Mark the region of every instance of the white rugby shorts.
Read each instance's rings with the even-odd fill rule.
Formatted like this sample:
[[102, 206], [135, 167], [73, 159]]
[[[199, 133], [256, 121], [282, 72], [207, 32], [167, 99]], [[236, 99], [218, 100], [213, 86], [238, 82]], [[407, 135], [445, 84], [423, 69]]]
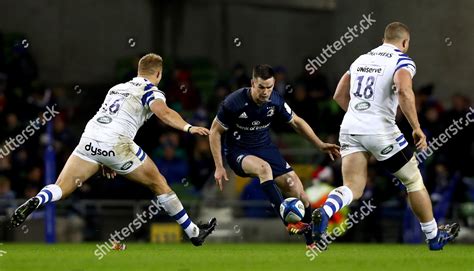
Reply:
[[341, 148], [341, 157], [357, 152], [368, 152], [372, 154], [378, 161], [383, 161], [390, 158], [398, 152], [406, 147], [408, 143], [403, 134], [399, 131], [397, 132], [385, 135], [365, 135], [343, 134], [339, 134], [339, 140]]
[[87, 161], [107, 166], [121, 175], [130, 173], [143, 163], [146, 158], [146, 154], [132, 139], [122, 139], [115, 143], [102, 142], [86, 137], [81, 137], [81, 140], [73, 152], [73, 154]]

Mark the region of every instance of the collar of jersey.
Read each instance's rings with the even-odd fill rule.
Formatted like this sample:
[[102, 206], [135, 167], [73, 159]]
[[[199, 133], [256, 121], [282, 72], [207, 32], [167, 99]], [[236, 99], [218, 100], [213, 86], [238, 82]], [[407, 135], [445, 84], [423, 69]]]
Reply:
[[147, 79], [146, 78], [139, 76], [134, 77], [132, 80], [142, 80], [146, 82], [147, 83], [152, 83]]
[[396, 46], [388, 43], [383, 43], [382, 46], [387, 46], [392, 48], [398, 51], [400, 51]]
[[246, 93], [245, 91], [246, 96], [250, 103], [254, 105], [254, 106], [261, 107], [271, 102], [271, 95], [270, 97], [270, 101], [267, 102], [267, 103], [260, 105], [259, 105], [252, 99], [251, 94], [251, 88], [247, 88]]

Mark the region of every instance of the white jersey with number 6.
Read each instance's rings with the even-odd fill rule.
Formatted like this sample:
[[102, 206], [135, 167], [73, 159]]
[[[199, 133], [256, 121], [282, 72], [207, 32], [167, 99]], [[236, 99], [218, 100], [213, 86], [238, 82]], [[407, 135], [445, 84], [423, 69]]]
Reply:
[[391, 134], [400, 131], [395, 122], [395, 120], [398, 104], [398, 95], [393, 85], [393, 77], [396, 71], [400, 69], [405, 69], [409, 71], [412, 79], [416, 72], [416, 66], [412, 59], [394, 46], [390, 44], [384, 44], [357, 58], [352, 64], [348, 72], [351, 78], [350, 89], [350, 100], [348, 108], [341, 125], [341, 134], [372, 135], [378, 134], [379, 135]]
[[118, 84], [110, 89], [100, 109], [88, 123], [83, 134], [83, 137], [94, 139], [98, 141], [113, 143], [124, 138], [133, 140], [138, 130], [143, 124], [148, 119], [154, 114], [150, 109], [150, 105], [157, 99], [166, 100], [163, 92], [161, 91], [147, 79], [140, 77], [135, 77], [129, 82]]

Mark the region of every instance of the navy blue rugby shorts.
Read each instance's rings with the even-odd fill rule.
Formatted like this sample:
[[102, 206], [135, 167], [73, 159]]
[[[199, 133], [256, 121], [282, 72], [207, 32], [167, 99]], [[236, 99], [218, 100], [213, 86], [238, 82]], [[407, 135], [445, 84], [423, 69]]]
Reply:
[[245, 177], [249, 177], [251, 176], [243, 171], [242, 166], [242, 161], [245, 156], [249, 155], [253, 155], [260, 158], [265, 161], [269, 164], [272, 170], [273, 176], [275, 178], [282, 175], [287, 173], [293, 171], [292, 167], [285, 160], [278, 149], [275, 145], [270, 145], [265, 147], [253, 149], [245, 149], [233, 147], [234, 148], [225, 148], [225, 154], [226, 160], [228, 164], [231, 168], [238, 176]]

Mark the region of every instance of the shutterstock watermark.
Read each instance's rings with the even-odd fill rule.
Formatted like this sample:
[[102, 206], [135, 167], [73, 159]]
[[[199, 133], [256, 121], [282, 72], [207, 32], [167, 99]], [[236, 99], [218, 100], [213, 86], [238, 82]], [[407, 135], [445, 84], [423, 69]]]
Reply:
[[[428, 141], [428, 146], [426, 150], [419, 152], [415, 154], [416, 159], [420, 164], [426, 160], [451, 139], [464, 129], [474, 122], [474, 108], [469, 106], [469, 110], [464, 117], [460, 117], [459, 119], [454, 119], [450, 125], [440, 134], [436, 137], [434, 137], [429, 143]], [[395, 177], [391, 180], [396, 186], [400, 186], [402, 182]]]
[[334, 227], [332, 231], [324, 235], [319, 242], [316, 243], [316, 247], [310, 249], [306, 251], [306, 256], [312, 261], [321, 253], [326, 250], [328, 245], [335, 241], [337, 237], [341, 236], [343, 233], [351, 228], [356, 224], [363, 220], [375, 210], [376, 206], [371, 204], [373, 199], [371, 199], [367, 201], [362, 201], [363, 205], [358, 210], [353, 213], [349, 213], [347, 218], [341, 224], [336, 227]]
[[470, 125], [470, 124], [474, 122], [474, 108], [470, 107], [469, 110], [464, 117], [460, 117], [459, 119], [455, 119], [444, 131], [444, 132], [433, 138], [429, 143], [427, 149], [416, 154], [416, 158], [420, 163], [425, 160], [429, 157], [446, 143], [454, 136], [456, 135], [466, 127]]
[[345, 46], [350, 43], [361, 34], [362, 34], [372, 26], [377, 20], [371, 18], [373, 11], [367, 15], [363, 14], [362, 18], [358, 24], [351, 26], [353, 27], [348, 26], [346, 31], [339, 39], [335, 41], [331, 44], [327, 44], [322, 50], [318, 57], [312, 59], [308, 58], [305, 67], [306, 71], [311, 75], [317, 71], [322, 65], [326, 63], [329, 58], [330, 58]]
[[33, 121], [31, 119], [29, 124], [18, 134], [13, 138], [11, 137], [7, 140], [5, 142], [1, 148], [0, 146], [0, 160], [7, 156], [12, 152], [23, 144], [32, 136], [43, 126], [48, 122], [61, 113], [55, 110], [56, 104], [52, 106], [47, 106], [45, 111], [42, 114], [42, 118], [38, 117]]
[[118, 243], [128, 237], [133, 233], [138, 230], [144, 225], [148, 223], [148, 221], [158, 214], [161, 209], [157, 197], [151, 201], [151, 205], [147, 206], [149, 207], [141, 213], [137, 213], [135, 219], [131, 221], [128, 225], [124, 226], [120, 231], [115, 230], [115, 232], [110, 234], [108, 241], [101, 244], [96, 245], [97, 249], [94, 251], [94, 255], [100, 260], [106, 256], [109, 252], [115, 248]]

